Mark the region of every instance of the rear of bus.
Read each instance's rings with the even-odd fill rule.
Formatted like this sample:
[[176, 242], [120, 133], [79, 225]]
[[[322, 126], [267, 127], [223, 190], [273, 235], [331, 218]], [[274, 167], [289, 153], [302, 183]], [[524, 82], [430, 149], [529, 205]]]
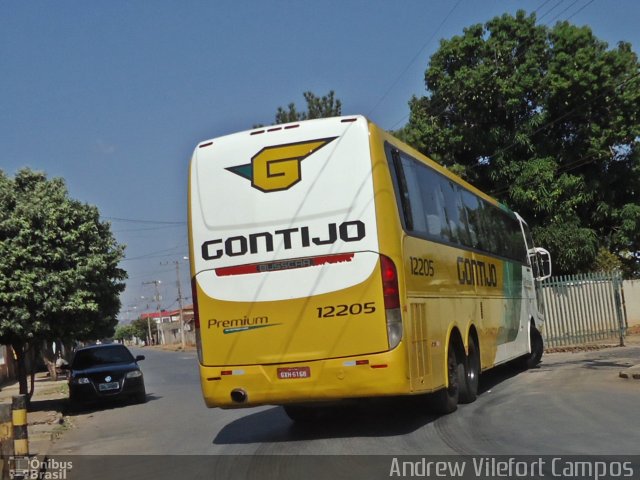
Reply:
[[406, 393], [405, 363], [397, 348], [402, 332], [397, 274], [392, 259], [380, 254], [376, 195], [394, 196], [389, 182], [385, 193], [378, 190], [374, 176], [389, 175], [372, 167], [368, 122], [363, 116], [315, 120], [248, 131], [206, 141], [196, 146], [191, 163], [189, 193], [189, 224], [191, 268], [202, 390], [207, 406], [229, 408], [259, 405], [333, 401], [347, 398]]

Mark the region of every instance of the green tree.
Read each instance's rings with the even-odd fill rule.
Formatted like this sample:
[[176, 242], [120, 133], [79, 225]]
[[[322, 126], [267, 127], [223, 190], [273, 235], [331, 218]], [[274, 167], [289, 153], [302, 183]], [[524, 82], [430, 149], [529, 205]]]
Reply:
[[622, 268], [622, 263], [619, 258], [607, 250], [603, 247], [601, 247], [598, 252], [594, 266], [593, 270], [599, 272], [603, 272], [620, 271]]
[[136, 336], [135, 334], [136, 332], [134, 326], [130, 324], [124, 325], [120, 324], [115, 327], [114, 339], [120, 341], [131, 341]]
[[638, 59], [628, 43], [621, 42], [613, 49], [595, 37], [590, 29], [561, 22], [552, 27], [536, 24], [536, 17], [520, 11], [514, 16], [506, 15], [464, 29], [463, 34], [441, 42], [440, 48], [431, 58], [424, 76], [428, 95], [410, 100], [411, 118], [400, 134], [406, 141], [519, 212], [530, 222], [537, 244], [548, 247], [554, 256], [554, 272], [567, 273], [592, 270], [600, 246], [611, 252], [627, 264], [627, 272], [637, 269], [640, 246], [640, 155], [638, 141], [640, 137], [640, 76]]
[[308, 91], [303, 93], [307, 106], [307, 111], [299, 112], [293, 102], [289, 104], [286, 110], [282, 107], [278, 107], [275, 119], [276, 124], [288, 123], [311, 119], [332, 117], [341, 115], [342, 104], [340, 100], [335, 98], [335, 91], [330, 91], [327, 96], [318, 97], [312, 92]]
[[158, 336], [158, 325], [154, 320], [150, 320], [139, 318], [131, 322], [133, 329], [134, 336], [142, 340], [145, 340], [150, 345], [149, 332], [149, 325], [151, 328], [151, 333], [152, 337], [157, 338]]
[[44, 343], [59, 340], [63, 342], [83, 341], [111, 336], [117, 323], [116, 316], [120, 308], [119, 294], [124, 288], [126, 273], [117, 266], [124, 254], [124, 248], [115, 241], [109, 224], [100, 220], [97, 208], [69, 198], [64, 181], [59, 178], [47, 179], [45, 174], [23, 168], [11, 179], [0, 170], [0, 343], [12, 346], [17, 358], [20, 393], [27, 394], [27, 374], [24, 360]]

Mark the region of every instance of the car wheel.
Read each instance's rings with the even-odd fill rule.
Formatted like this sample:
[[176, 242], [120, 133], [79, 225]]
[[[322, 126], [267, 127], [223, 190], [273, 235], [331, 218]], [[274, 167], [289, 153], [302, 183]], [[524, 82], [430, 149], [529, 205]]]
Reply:
[[68, 407], [71, 412], [75, 412], [79, 411], [81, 407], [81, 403], [77, 398], [76, 396], [70, 395], [69, 399], [68, 400]]
[[143, 390], [143, 391], [137, 394], [134, 398], [136, 404], [142, 404], [146, 403], [147, 399], [146, 390]]

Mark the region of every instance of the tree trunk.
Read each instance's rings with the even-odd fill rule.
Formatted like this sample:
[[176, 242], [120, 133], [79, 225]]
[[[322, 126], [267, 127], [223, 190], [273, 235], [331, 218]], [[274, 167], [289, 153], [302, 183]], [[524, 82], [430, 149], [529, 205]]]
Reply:
[[73, 356], [74, 348], [73, 343], [74, 342], [66, 340], [68, 341], [62, 341], [62, 345], [61, 350], [63, 359], [70, 364]]
[[26, 365], [26, 359], [25, 344], [12, 344], [13, 349], [16, 357], [17, 367], [17, 374], [19, 385], [19, 393], [21, 394], [28, 395], [27, 370]]
[[34, 393], [35, 385], [35, 377], [36, 371], [35, 373], [35, 368], [33, 368], [30, 375], [30, 390], [28, 394], [28, 401], [30, 402], [31, 399]]
[[[57, 380], [56, 357], [56, 353], [54, 353], [52, 346], [54, 345], [49, 343], [51, 342], [45, 341], [42, 348], [42, 356], [46, 366], [48, 370], [50, 379], [54, 381]], [[59, 353], [59, 346], [57, 350]]]

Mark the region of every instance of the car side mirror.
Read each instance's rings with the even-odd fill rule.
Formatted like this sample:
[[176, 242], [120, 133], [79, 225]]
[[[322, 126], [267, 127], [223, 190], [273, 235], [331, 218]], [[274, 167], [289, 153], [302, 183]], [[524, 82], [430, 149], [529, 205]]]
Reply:
[[145, 360], [145, 356], [143, 355], [137, 355], [135, 358], [136, 362], [138, 361]]

